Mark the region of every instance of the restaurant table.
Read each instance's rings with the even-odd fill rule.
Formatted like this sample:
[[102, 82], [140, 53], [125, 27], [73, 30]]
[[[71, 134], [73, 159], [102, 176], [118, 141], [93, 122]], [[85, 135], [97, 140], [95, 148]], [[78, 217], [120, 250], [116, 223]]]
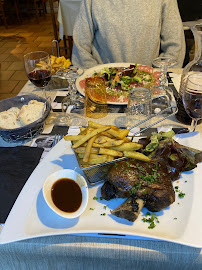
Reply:
[[[27, 269], [50, 269], [91, 270], [122, 269], [127, 270], [131, 269], [144, 270], [149, 269], [162, 270], [174, 270], [178, 269], [189, 270], [195, 270], [202, 269], [202, 253], [201, 249], [166, 241], [137, 237], [133, 237], [129, 238], [116, 235], [106, 236], [96, 234], [92, 235], [67, 235], [59, 235], [39, 237], [0, 245], [0, 269]], [[39, 95], [42, 94], [28, 81], [20, 93], [23, 94], [32, 92]], [[181, 126], [185, 126], [178, 122], [174, 116], [166, 120], [162, 124], [176, 124]], [[53, 99], [55, 95], [54, 91], [46, 92]], [[196, 127], [198, 131], [202, 132], [202, 124]], [[9, 146], [0, 140], [0, 145]], [[109, 117], [109, 122], [113, 123], [113, 117]], [[101, 119], [98, 119], [97, 122], [105, 122]], [[200, 213], [200, 205], [199, 207], [199, 215]]]

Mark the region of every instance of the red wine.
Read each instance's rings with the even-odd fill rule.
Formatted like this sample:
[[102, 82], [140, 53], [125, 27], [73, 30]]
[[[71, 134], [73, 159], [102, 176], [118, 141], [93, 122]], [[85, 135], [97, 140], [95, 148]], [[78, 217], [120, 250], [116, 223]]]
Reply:
[[183, 123], [187, 125], [190, 125], [192, 121], [191, 117], [188, 115], [185, 109], [183, 104], [182, 97], [178, 96], [180, 97], [176, 98], [177, 105], [178, 109], [177, 113], [175, 115], [178, 120]]
[[38, 87], [43, 87], [47, 85], [51, 78], [51, 72], [47, 70], [35, 70], [37, 71], [33, 71], [28, 74], [28, 77], [31, 82]]
[[197, 94], [193, 92], [186, 92], [183, 97], [183, 101], [185, 108], [186, 109], [188, 114], [193, 118], [198, 119], [202, 118], [202, 93], [197, 93]]

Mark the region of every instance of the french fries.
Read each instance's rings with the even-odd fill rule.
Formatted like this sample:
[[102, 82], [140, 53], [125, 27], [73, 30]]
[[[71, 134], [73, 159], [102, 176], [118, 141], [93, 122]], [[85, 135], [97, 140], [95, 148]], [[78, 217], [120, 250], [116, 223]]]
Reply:
[[122, 151], [127, 151], [138, 150], [142, 148], [142, 145], [134, 142], [129, 142], [127, 143], [122, 143], [121, 145], [112, 147], [113, 150]]
[[51, 60], [52, 70], [52, 74], [56, 74], [57, 71], [62, 68], [68, 67], [72, 64], [71, 63], [70, 59], [66, 59], [64, 56], [60, 57], [58, 57], [51, 55]]
[[90, 155], [93, 144], [94, 140], [95, 142], [96, 136], [94, 136], [90, 138], [87, 144], [83, 159], [84, 162], [88, 162], [89, 160]]
[[68, 135], [64, 136], [65, 141], [66, 140], [75, 141], [81, 140], [85, 135], [82, 135], [78, 134], [80, 135]]
[[141, 153], [136, 151], [142, 148], [142, 145], [131, 141], [127, 136], [129, 131], [125, 129], [119, 129], [118, 127], [110, 125], [103, 125], [90, 121], [88, 123], [88, 127], [84, 128], [80, 128], [80, 133], [77, 135], [70, 135], [64, 136], [64, 139], [68, 141], [72, 141], [72, 147], [77, 154], [81, 166], [85, 167], [111, 161], [115, 159], [123, 157], [127, 157], [141, 160], [147, 162], [151, 160], [148, 157]]
[[124, 156], [131, 158], [132, 158], [148, 162], [150, 161], [150, 158], [141, 153], [133, 151], [124, 151]]
[[106, 154], [110, 156], [117, 157], [122, 157], [123, 155], [123, 153], [119, 151], [114, 150], [105, 148], [100, 148], [99, 153], [100, 154]]
[[124, 141], [122, 140], [111, 140], [113, 141], [109, 141], [102, 143], [98, 144], [100, 143], [94, 143], [93, 146], [96, 147], [102, 147], [106, 148], [116, 146], [121, 146], [119, 145], [123, 144]]
[[[52, 74], [56, 74], [57, 71], [62, 68], [66, 68], [70, 66], [71, 64], [71, 63], [70, 59], [66, 59], [64, 56], [58, 57], [51, 55], [50, 57], [52, 69]], [[45, 69], [47, 69], [46, 64], [42, 59], [37, 65]]]
[[[79, 147], [75, 149], [74, 149], [76, 153], [83, 153], [84, 154], [86, 150], [86, 147]], [[98, 154], [99, 152], [99, 148], [96, 148], [92, 147], [91, 149], [91, 153], [94, 154]]]
[[80, 146], [94, 136], [95, 136], [103, 131], [105, 131], [110, 128], [106, 127], [102, 127], [104, 128], [99, 128], [94, 130], [90, 133], [88, 133], [85, 135], [83, 135], [85, 136], [72, 146], [72, 148], [78, 148], [76, 147]]

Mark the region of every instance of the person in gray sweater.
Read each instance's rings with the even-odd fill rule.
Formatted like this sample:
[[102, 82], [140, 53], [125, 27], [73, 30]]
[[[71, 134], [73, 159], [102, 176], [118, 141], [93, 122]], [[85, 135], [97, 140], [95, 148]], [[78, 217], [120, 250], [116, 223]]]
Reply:
[[135, 63], [152, 66], [152, 60], [159, 56], [170, 56], [174, 58], [178, 61], [178, 67], [182, 66], [185, 55], [185, 40], [183, 27], [176, 0], [86, 0], [82, 0], [79, 13], [74, 27], [73, 36], [74, 43], [73, 47], [72, 60], [73, 65], [86, 69], [104, 63], [126, 62]]

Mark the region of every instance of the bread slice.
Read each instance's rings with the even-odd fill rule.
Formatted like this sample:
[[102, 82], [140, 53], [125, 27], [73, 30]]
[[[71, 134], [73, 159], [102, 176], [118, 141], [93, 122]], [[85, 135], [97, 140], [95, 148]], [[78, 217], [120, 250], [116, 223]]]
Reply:
[[11, 108], [7, 110], [7, 112], [10, 111], [15, 112], [18, 117], [19, 112], [20, 114], [20, 109], [17, 107], [11, 107]]
[[13, 111], [9, 109], [9, 110], [1, 112], [0, 113], [0, 128], [7, 129], [13, 129], [18, 128], [22, 126], [20, 122], [19, 122], [17, 118], [18, 116], [17, 112], [15, 110]]
[[23, 105], [18, 116], [18, 120], [20, 121], [23, 126], [34, 122], [42, 118], [44, 110], [45, 110], [45, 105], [43, 102], [39, 102], [36, 100], [32, 100], [27, 104], [29, 105]]

